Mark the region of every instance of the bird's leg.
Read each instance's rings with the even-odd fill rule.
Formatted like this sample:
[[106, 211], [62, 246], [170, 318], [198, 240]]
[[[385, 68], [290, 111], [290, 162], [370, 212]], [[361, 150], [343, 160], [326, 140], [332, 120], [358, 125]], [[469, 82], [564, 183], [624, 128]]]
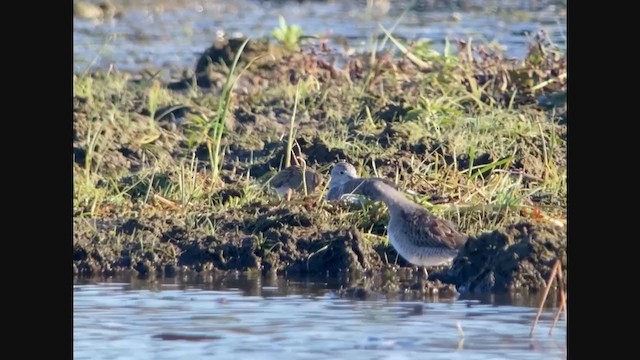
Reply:
[[290, 202], [292, 194], [292, 189], [288, 189], [287, 192], [287, 202]]
[[306, 162], [304, 159], [300, 158], [300, 162], [302, 163], [302, 184], [305, 196], [308, 196], [308, 191], [306, 179], [306, 171], [307, 173], [306, 166]]
[[422, 270], [424, 274], [425, 280], [428, 280], [428, 273], [425, 266], [422, 266]]

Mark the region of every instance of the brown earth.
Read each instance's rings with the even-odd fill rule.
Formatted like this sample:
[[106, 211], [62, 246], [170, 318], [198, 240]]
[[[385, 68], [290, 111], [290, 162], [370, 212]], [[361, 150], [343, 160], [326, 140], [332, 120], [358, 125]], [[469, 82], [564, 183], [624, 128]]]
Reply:
[[[74, 210], [73, 273], [80, 275], [113, 274], [119, 271], [134, 271], [141, 276], [173, 276], [186, 271], [255, 271], [267, 275], [314, 275], [359, 274], [363, 281], [341, 292], [346, 296], [361, 298], [375, 292], [409, 294], [416, 296], [472, 291], [540, 290], [545, 285], [554, 259], [560, 258], [566, 273], [566, 231], [541, 222], [516, 222], [472, 238], [450, 267], [430, 272], [430, 281], [415, 280], [414, 269], [396, 255], [392, 247], [382, 242], [374, 243], [365, 238], [363, 228], [370, 229], [372, 234], [384, 236], [385, 214], [367, 220], [367, 226], [337, 226], [331, 219], [340, 211], [336, 205], [319, 202], [316, 195], [287, 204], [257, 201], [238, 206], [228, 205], [248, 195], [243, 177], [248, 171], [253, 179], [261, 179], [279, 166], [286, 150], [276, 135], [287, 131], [292, 107], [289, 101], [263, 98], [262, 90], [313, 78], [326, 90], [355, 83], [364, 84], [374, 96], [363, 98], [356, 112], [348, 104], [330, 97], [315, 106], [311, 114], [301, 115], [296, 122], [300, 156], [313, 166], [327, 166], [339, 158], [358, 164], [374, 163], [381, 176], [394, 177], [396, 166], [408, 167], [416, 154], [428, 162], [441, 155], [448, 164], [456, 163], [459, 170], [500, 160], [488, 152], [480, 152], [472, 159], [466, 154], [451, 153], [447, 144], [416, 130], [415, 123], [399, 120], [415, 111], [406, 100], [419, 93], [419, 85], [412, 78], [421, 71], [408, 60], [381, 53], [374, 65], [368, 63], [369, 54], [342, 59], [346, 65], [338, 68], [333, 55], [316, 48], [306, 52], [289, 52], [265, 43], [251, 41], [241, 64], [261, 53], [275, 55], [256, 63], [237, 85], [223, 139], [227, 147], [221, 175], [222, 184], [213, 184], [204, 175], [202, 180], [215, 190], [208, 196], [212, 204], [225, 205], [214, 212], [203, 203], [176, 209], [142, 201], [176, 185], [177, 164], [195, 153], [200, 170], [210, 160], [204, 144], [190, 144], [190, 123], [184, 120], [215, 107], [209, 95], [194, 100], [194, 104], [168, 103], [154, 112], [154, 120], [161, 126], [156, 139], [144, 141], [151, 113], [146, 104], [145, 79], [130, 80], [131, 92], [112, 92], [110, 100], [131, 115], [129, 123], [107, 122], [98, 134], [112, 140], [89, 149], [92, 125], [101, 122], [107, 108], [88, 97], [74, 96], [74, 143], [75, 175], [89, 169], [104, 176], [117, 179], [115, 186], [102, 179], [95, 184], [96, 188], [118, 186], [132, 202], [122, 208], [79, 203]], [[477, 85], [493, 89], [482, 101], [507, 103], [522, 81], [550, 79], [566, 69], [566, 62], [554, 59], [525, 71], [493, 65], [500, 60], [487, 55], [474, 62]], [[219, 94], [226, 78], [226, 67], [216, 62], [230, 63], [238, 44], [234, 41], [214, 44], [196, 64], [196, 85], [214, 94]], [[343, 120], [353, 137], [366, 144], [388, 150], [383, 157], [358, 157], [346, 149], [329, 145], [320, 134], [334, 127], [331, 112], [340, 110], [351, 115]], [[523, 137], [523, 150], [517, 154], [511, 170], [521, 170], [536, 178], [546, 171], [539, 161], [544, 143], [526, 143]], [[387, 125], [375, 131], [358, 122], [366, 108]], [[437, 189], [417, 184], [406, 184], [429, 197], [433, 203], [454, 200], [440, 197]], [[168, 171], [154, 174], [152, 182], [141, 172], [151, 165], [149, 154]], [[537, 98], [523, 90], [513, 100], [514, 106], [534, 106]], [[566, 139], [566, 107], [555, 112], [559, 137]], [[177, 92], [187, 92], [194, 83], [187, 78], [173, 83], [159, 85]], [[559, 167], [565, 166], [565, 147], [559, 146], [548, 157]], [[549, 95], [564, 91], [567, 83], [551, 83], [541, 91]], [[539, 201], [567, 206], [564, 199], [541, 195]], [[108, 75], [99, 73], [91, 75], [98, 81]], [[390, 94], [375, 93], [383, 86]], [[303, 103], [314, 100], [310, 97], [301, 99]], [[491, 168], [481, 175], [490, 176]]]

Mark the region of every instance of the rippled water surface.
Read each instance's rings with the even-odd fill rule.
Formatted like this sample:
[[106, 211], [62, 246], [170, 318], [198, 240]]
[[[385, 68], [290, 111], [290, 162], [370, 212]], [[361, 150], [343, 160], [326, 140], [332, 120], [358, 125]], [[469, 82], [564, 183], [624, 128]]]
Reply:
[[[289, 24], [300, 25], [304, 34], [330, 39], [329, 47], [343, 52], [345, 40], [356, 51], [367, 50], [373, 37], [382, 35], [378, 23], [390, 30], [403, 13], [410, 1], [391, 0], [388, 11], [367, 11], [366, 1], [263, 1], [251, 0], [215, 1], [180, 0], [176, 1], [128, 0], [111, 0], [123, 12], [120, 18], [107, 21], [74, 19], [74, 65], [76, 71], [92, 68], [106, 68], [112, 65], [121, 70], [138, 70], [144, 68], [170, 67], [181, 69], [192, 67], [200, 53], [212, 43], [219, 31], [229, 34], [238, 33], [254, 37], [269, 36], [278, 23], [279, 16], [283, 16]], [[471, 0], [459, 2], [470, 4], [467, 8], [419, 8], [407, 12], [394, 30], [394, 35], [410, 39], [426, 38], [432, 40], [435, 48], [442, 50], [445, 39], [473, 39], [474, 43], [495, 41], [505, 46], [508, 56], [521, 58], [527, 53], [529, 36], [539, 30], [544, 29], [558, 45], [564, 46], [566, 41], [566, 12], [559, 1], [525, 0]]]
[[213, 279], [192, 278], [149, 281], [130, 279], [75, 280], [73, 293], [74, 311], [74, 359], [335, 359], [420, 359], [566, 359], [566, 326], [562, 317], [551, 336], [549, 332], [556, 309], [549, 308], [544, 311], [532, 339], [528, 336], [536, 311], [537, 297], [511, 296], [476, 298], [461, 296], [455, 299], [431, 299], [427, 301], [401, 301], [382, 298], [374, 300], [352, 300], [339, 298], [333, 293], [339, 284], [305, 280], [247, 278], [243, 276], [227, 276]]

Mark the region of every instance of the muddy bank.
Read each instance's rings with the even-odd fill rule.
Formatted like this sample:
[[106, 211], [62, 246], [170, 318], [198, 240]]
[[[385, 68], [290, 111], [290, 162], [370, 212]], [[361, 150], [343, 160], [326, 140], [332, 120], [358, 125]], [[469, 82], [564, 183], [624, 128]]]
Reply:
[[[81, 275], [112, 274], [123, 271], [132, 271], [141, 276], [163, 276], [172, 277], [184, 272], [231, 271], [255, 272], [265, 275], [301, 275], [344, 276], [350, 274], [362, 278], [362, 282], [340, 292], [345, 296], [364, 298], [376, 293], [395, 294], [399, 293], [418, 297], [428, 295], [452, 296], [458, 292], [489, 292], [515, 290], [538, 290], [544, 287], [554, 260], [559, 257], [566, 266], [566, 232], [554, 225], [521, 223], [472, 238], [454, 261], [451, 268], [432, 269], [426, 282], [418, 278], [416, 270], [400, 258], [391, 246], [383, 242], [374, 245], [355, 227], [334, 227], [330, 220], [313, 218], [314, 206], [307, 204], [291, 209], [280, 206], [257, 208], [255, 218], [235, 214], [215, 215], [195, 221], [220, 224], [221, 228], [212, 236], [207, 234], [207, 228], [187, 225], [185, 220], [178, 220], [173, 216], [154, 216], [123, 221], [115, 218], [93, 223], [76, 220], [73, 259], [74, 273]], [[126, 237], [135, 235], [139, 241], [128, 242]]]
[[[297, 206], [257, 206], [253, 214], [248, 213], [251, 206], [246, 206], [247, 213], [240, 211], [216, 215], [204, 215], [197, 219], [195, 224], [188, 224], [190, 219], [181, 219], [169, 214], [124, 220], [116, 218], [102, 219], [98, 222], [76, 221], [75, 230], [74, 269], [80, 274], [91, 274], [132, 269], [144, 275], [151, 271], [170, 276], [178, 270], [259, 271], [264, 273], [289, 274], [331, 274], [366, 271], [381, 268], [380, 257], [357, 229], [335, 227], [324, 218], [313, 217], [311, 204]], [[207, 224], [220, 224], [215, 235], [206, 235], [210, 231]], [[141, 240], [137, 243], [126, 241], [127, 236], [135, 236]]]
[[566, 279], [567, 254], [566, 249], [566, 229], [552, 224], [542, 223], [535, 225], [528, 223], [520, 223], [508, 226], [504, 229], [483, 234], [468, 243], [453, 262], [452, 267], [435, 276], [443, 281], [455, 284], [462, 291], [479, 292], [521, 290], [539, 290], [545, 287], [555, 262], [560, 259], [563, 271], [563, 279]]
[[[213, 122], [225, 107], [220, 102], [230, 62], [239, 48], [238, 41], [219, 42], [206, 50], [195, 68], [176, 81], [165, 83], [147, 74], [96, 73], [74, 79], [73, 153], [74, 157], [74, 274], [91, 275], [131, 271], [140, 276], [174, 276], [188, 271], [203, 272], [246, 271], [269, 275], [313, 275], [332, 276], [350, 274], [363, 280], [342, 292], [344, 296], [365, 298], [375, 293], [425, 296], [452, 294], [458, 291], [540, 290], [555, 256], [566, 264], [566, 233], [545, 226], [541, 216], [530, 217], [524, 209], [563, 215], [566, 208], [566, 102], [538, 104], [539, 95], [560, 98], [566, 91], [566, 59], [545, 47], [544, 39], [537, 39], [530, 57], [517, 64], [483, 47], [459, 43], [460, 56], [432, 58], [428, 70], [392, 52], [379, 54], [372, 62], [370, 54], [358, 54], [337, 61], [321, 44], [299, 51], [281, 51], [280, 47], [261, 41], [249, 41], [241, 66], [264, 54], [241, 75], [228, 104], [228, 115], [219, 125]], [[386, 242], [387, 212], [373, 203], [356, 210], [323, 201], [323, 187], [306, 197], [296, 195], [290, 203], [279, 200], [269, 189], [269, 178], [283, 165], [296, 92], [299, 96], [294, 135], [294, 155], [326, 178], [332, 162], [344, 158], [357, 166], [363, 176], [383, 176], [418, 194], [417, 201], [459, 224], [462, 231], [475, 236], [449, 269], [430, 269], [430, 281], [422, 282]], [[211, 129], [224, 128], [220, 143], [222, 158], [217, 178], [212, 175]]]

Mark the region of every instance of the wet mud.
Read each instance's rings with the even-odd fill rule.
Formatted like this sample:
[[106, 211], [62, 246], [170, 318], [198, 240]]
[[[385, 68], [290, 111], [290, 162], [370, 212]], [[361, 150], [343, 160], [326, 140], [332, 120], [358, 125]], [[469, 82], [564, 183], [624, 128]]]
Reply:
[[[286, 96], [268, 98], [263, 92], [275, 86], [288, 87], [312, 80], [324, 94], [320, 99], [303, 95], [301, 101], [311, 109], [296, 121], [296, 154], [312, 166], [328, 168], [336, 159], [345, 159], [355, 164], [374, 164], [380, 176], [395, 177], [397, 167], [410, 168], [417, 156], [426, 163], [441, 158], [461, 171], [473, 166], [478, 175], [488, 179], [496, 168], [481, 166], [502, 160], [489, 149], [472, 155], [452, 152], [451, 145], [420, 129], [412, 116], [421, 110], [411, 106], [407, 100], [419, 93], [421, 85], [412, 78], [424, 71], [407, 59], [382, 53], [372, 65], [367, 54], [338, 59], [322, 48], [293, 52], [259, 41], [250, 41], [240, 61], [241, 66], [263, 54], [237, 82], [223, 139], [225, 155], [218, 183], [201, 173], [194, 176], [208, 188], [205, 202], [178, 205], [156, 200], [179, 185], [181, 165], [195, 157], [197, 170], [204, 170], [211, 159], [205, 145], [194, 140], [193, 118], [211, 113], [227, 77], [228, 67], [240, 45], [238, 39], [215, 43], [182, 78], [165, 84], [139, 73], [119, 85], [128, 91], [107, 88], [102, 96], [129, 115], [127, 122], [103, 121], [110, 108], [90, 95], [74, 94], [74, 174], [91, 173], [102, 176], [90, 181], [95, 190], [116, 188], [127, 205], [101, 204], [77, 201], [74, 208], [73, 270], [78, 275], [112, 274], [128, 270], [142, 276], [175, 276], [184, 272], [248, 271], [268, 275], [335, 275], [354, 274], [363, 280], [341, 291], [341, 295], [361, 299], [376, 294], [402, 294], [406, 296], [453, 296], [460, 292], [489, 292], [543, 289], [555, 259], [560, 259], [566, 272], [566, 229], [543, 222], [515, 222], [474, 236], [449, 267], [429, 270], [429, 280], [420, 279], [415, 269], [400, 258], [386, 241], [370, 241], [369, 234], [385, 238], [385, 213], [366, 218], [359, 224], [336, 224], [335, 218], [343, 215], [339, 206], [319, 201], [320, 194], [298, 197], [288, 204], [269, 196], [249, 199], [252, 189], [245, 177], [260, 182], [281, 165], [286, 143], [277, 134], [287, 133], [293, 106]], [[508, 104], [515, 108], [537, 105], [533, 91], [519, 91], [527, 81], [545, 82], [566, 70], [566, 59], [550, 56], [522, 71], [515, 67], [495, 66], [505, 60], [482, 50], [472, 64], [476, 72], [472, 77], [450, 74], [441, 81], [461, 81], [471, 90], [480, 86], [489, 89], [479, 101]], [[522, 137], [515, 140], [523, 142], [508, 171], [524, 171], [532, 178], [544, 176], [550, 162], [561, 168], [566, 166], [564, 145], [548, 150], [548, 144]], [[365, 147], [357, 157], [351, 149], [330, 143], [337, 116], [341, 111], [348, 116], [340, 118], [352, 138], [383, 151], [373, 156]], [[359, 98], [356, 105], [330, 93], [336, 89], [357, 84], [377, 95]], [[154, 109], [149, 106], [149, 87], [182, 94]], [[415, 181], [404, 185], [427, 195], [432, 203], [450, 202], [456, 199], [440, 197], [438, 189]], [[566, 106], [553, 108], [559, 134], [566, 137]], [[556, 94], [566, 91], [566, 82], [551, 81], [538, 92]], [[541, 195], [539, 200], [565, 207], [565, 199]], [[187, 104], [184, 96], [196, 88], [206, 94]], [[386, 123], [383, 127], [370, 129], [362, 114]], [[109, 76], [103, 72], [89, 75], [96, 84]], [[151, 163], [166, 170], [147, 176]], [[157, 123], [160, 130], [149, 135], [149, 120]], [[98, 143], [91, 140], [96, 134], [111, 141]], [[434, 64], [434, 77], [441, 70]], [[383, 87], [386, 94], [376, 92]]]

